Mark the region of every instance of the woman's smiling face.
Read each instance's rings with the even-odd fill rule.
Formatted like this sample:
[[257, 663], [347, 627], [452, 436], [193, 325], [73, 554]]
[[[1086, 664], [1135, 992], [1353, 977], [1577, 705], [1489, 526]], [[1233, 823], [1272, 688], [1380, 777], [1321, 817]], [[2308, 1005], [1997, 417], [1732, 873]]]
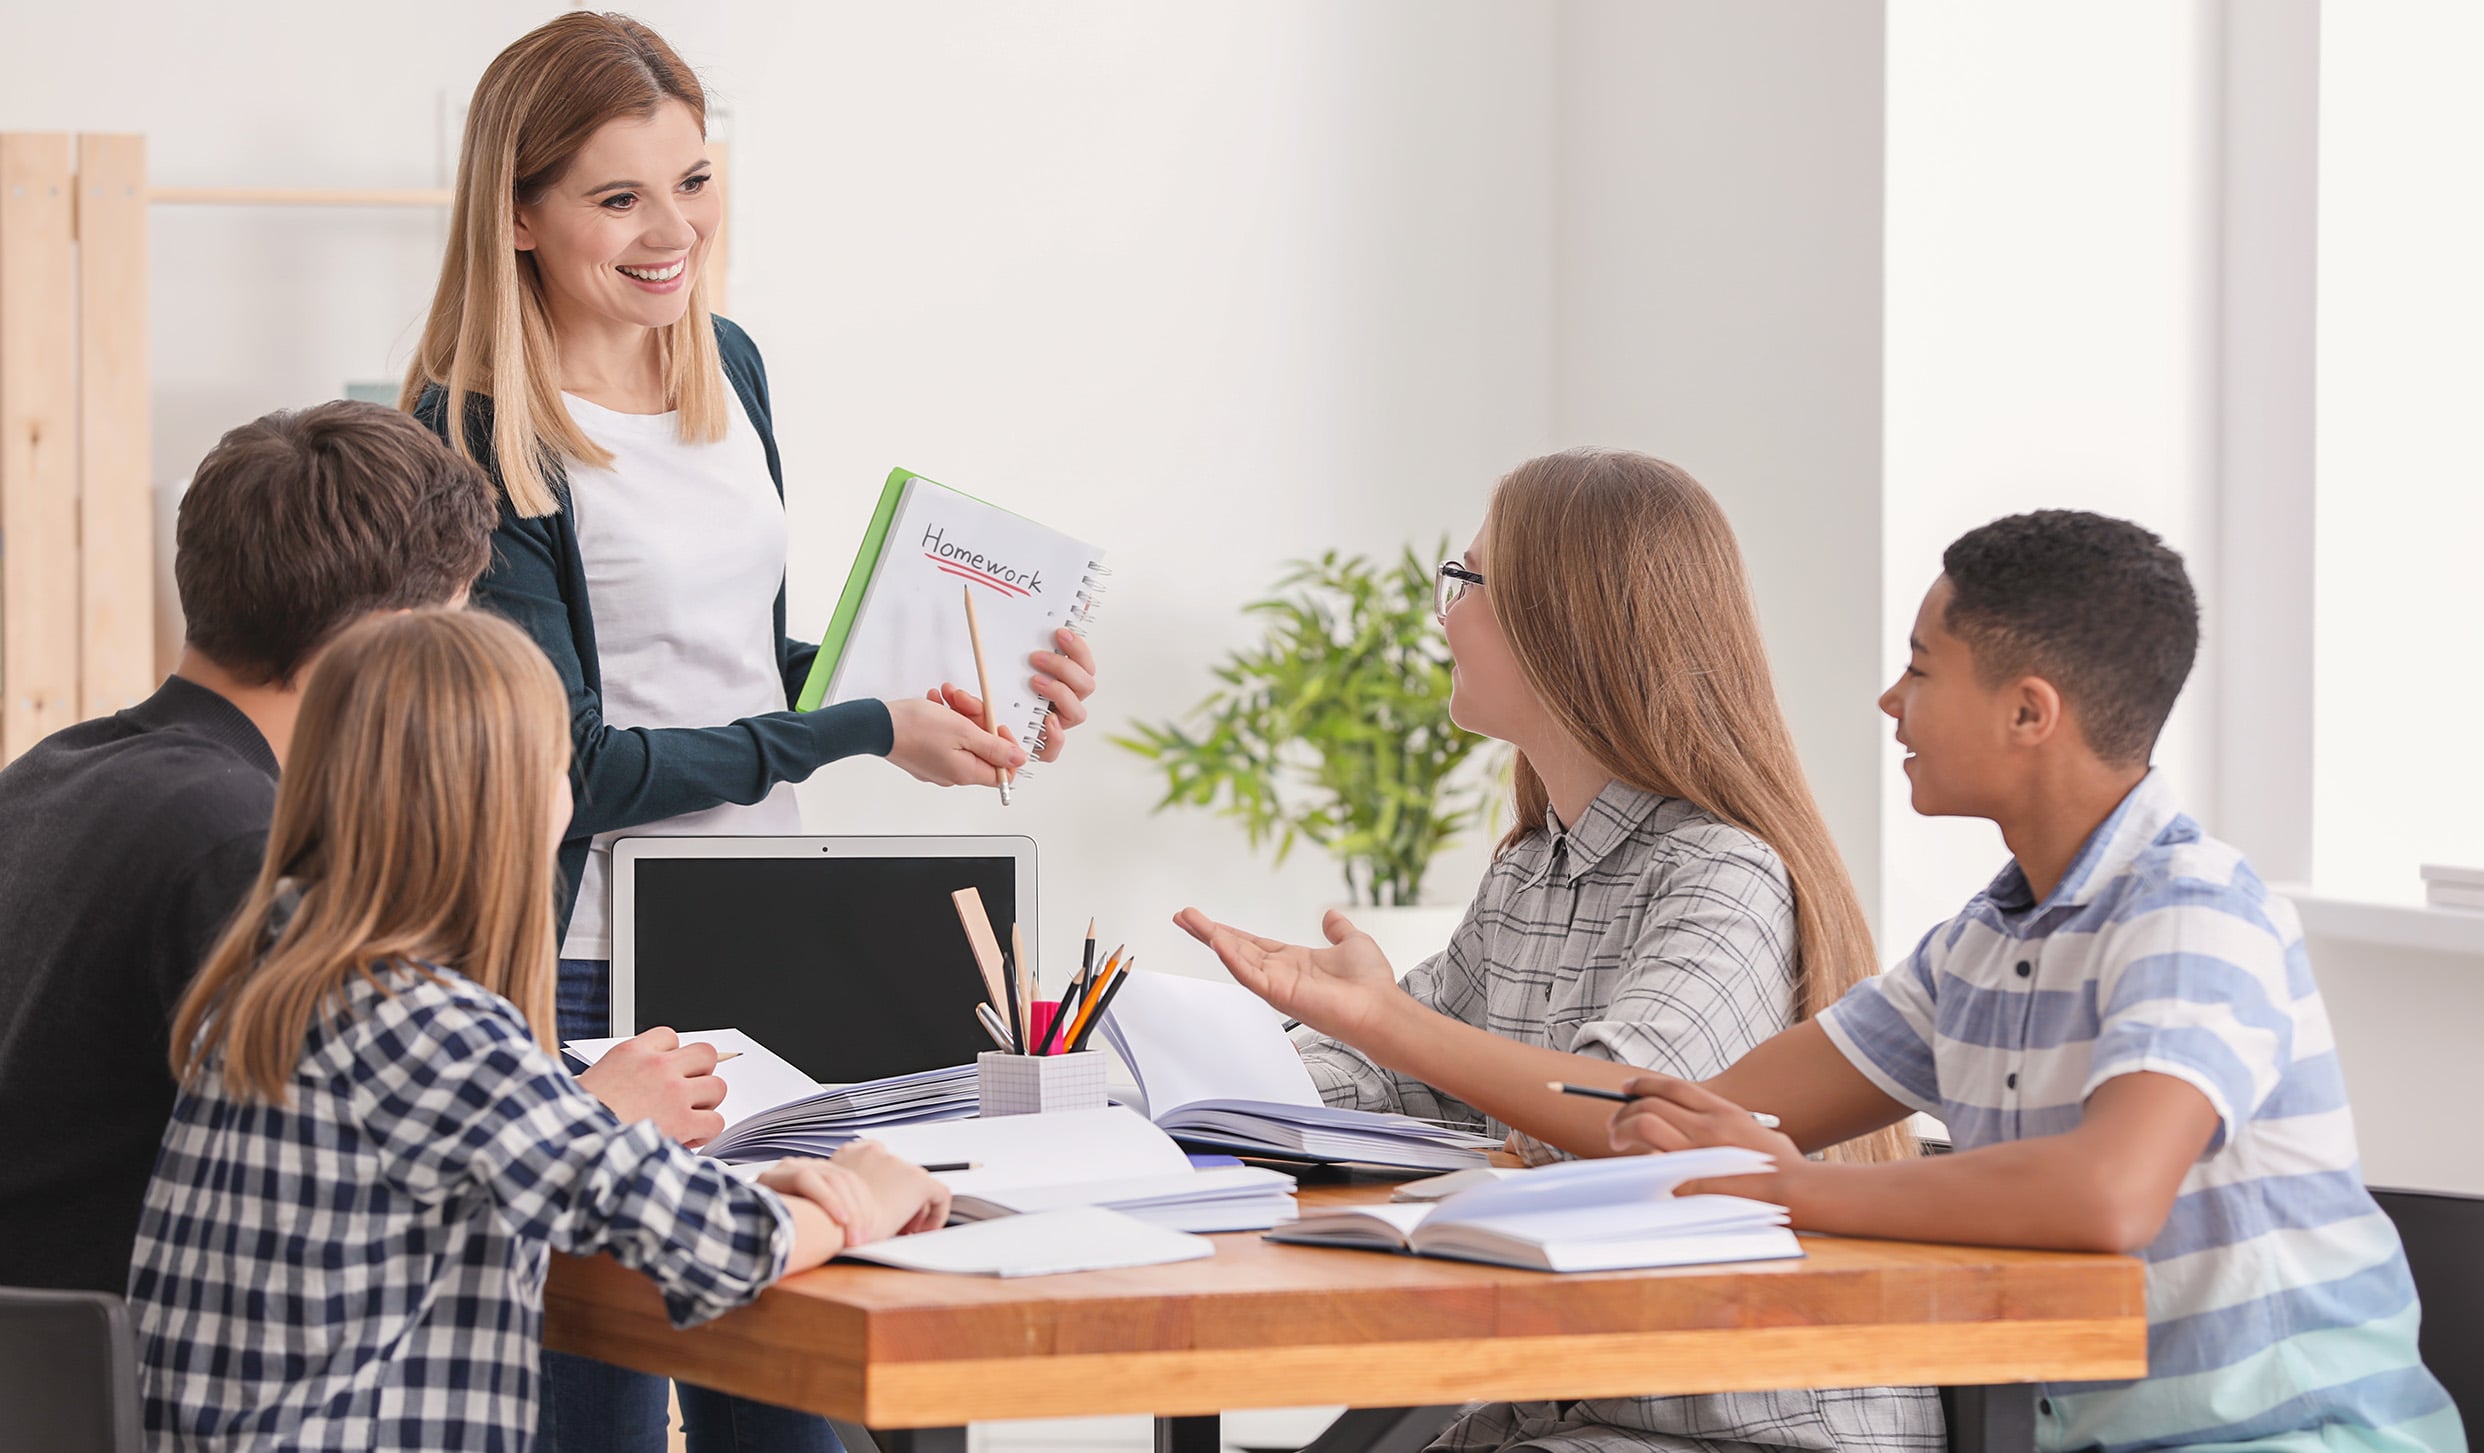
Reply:
[[616, 118], [597, 129], [545, 195], [517, 208], [515, 247], [533, 253], [555, 317], [664, 328], [680, 320], [723, 211], [701, 129], [689, 107], [668, 99], [648, 118]]

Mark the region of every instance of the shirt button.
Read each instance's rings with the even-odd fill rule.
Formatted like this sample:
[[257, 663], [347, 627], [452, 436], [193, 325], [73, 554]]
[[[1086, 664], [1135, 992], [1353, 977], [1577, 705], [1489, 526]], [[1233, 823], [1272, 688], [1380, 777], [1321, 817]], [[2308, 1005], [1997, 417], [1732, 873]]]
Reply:
[[2015, 966], [2016, 973], [2020, 977], [2025, 978], [2032, 975], [2032, 964], [2028, 961], [2019, 961]]
[[2019, 1076], [2016, 1072], [2012, 1072], [2007, 1076], [2006, 1087], [2012, 1090], [2017, 1088]]
[[2048, 1417], [2052, 1415], [2052, 1405], [2049, 1398], [2040, 1398], [2038, 1405], [2038, 1410], [2041, 1415]]

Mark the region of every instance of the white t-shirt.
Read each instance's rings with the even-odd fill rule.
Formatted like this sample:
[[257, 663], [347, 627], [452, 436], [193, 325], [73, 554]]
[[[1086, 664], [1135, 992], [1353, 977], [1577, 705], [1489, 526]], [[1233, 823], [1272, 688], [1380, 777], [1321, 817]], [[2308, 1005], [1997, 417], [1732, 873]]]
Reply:
[[[787, 537], [783, 507], [767, 469], [763, 444], [736, 396], [727, 394], [727, 437], [715, 443], [683, 443], [676, 413], [633, 416], [564, 394], [570, 415], [583, 431], [615, 456], [611, 468], [570, 466], [568, 478], [597, 638], [604, 720], [614, 727], [707, 727], [786, 708], [773, 606], [785, 576]], [[731, 804], [594, 836], [561, 957], [604, 960], [610, 958], [610, 841], [625, 835], [786, 835], [802, 831], [792, 784], [780, 783], [755, 805]]]

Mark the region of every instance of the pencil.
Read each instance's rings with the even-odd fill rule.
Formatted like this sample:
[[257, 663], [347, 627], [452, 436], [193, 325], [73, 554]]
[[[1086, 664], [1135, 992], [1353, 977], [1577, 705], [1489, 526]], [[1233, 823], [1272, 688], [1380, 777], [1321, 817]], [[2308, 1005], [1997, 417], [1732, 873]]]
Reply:
[[1095, 921], [1091, 918], [1084, 943], [1080, 970], [1064, 988], [1057, 1002], [1055, 1013], [1034, 1053], [1039, 1057], [1049, 1055], [1053, 1044], [1063, 1037], [1071, 1010], [1081, 984], [1094, 965], [1095, 947]]
[[[983, 706], [983, 727], [988, 732], [998, 736], [996, 713], [971, 585], [962, 588], [966, 618]], [[1004, 807], [1010, 804], [1010, 774], [1007, 769], [998, 769], [998, 785]]]
[[981, 1169], [981, 1162], [963, 1161], [931, 1163], [920, 1166], [922, 1170], [931, 1173], [950, 1173]]
[[[1547, 1081], [1547, 1088], [1563, 1094], [1624, 1104], [1630, 1103], [1633, 1097], [1623, 1092], [1558, 1081]], [[1763, 1128], [1776, 1129], [1780, 1124], [1778, 1117], [1762, 1112], [1748, 1112]]]
[[1080, 996], [1064, 1037], [1063, 1053], [1075, 1052], [1078, 1039], [1086, 1024], [1098, 991], [1110, 978], [1120, 958], [1120, 949], [1116, 950], [1092, 975], [1086, 976], [1086, 982], [1081, 986]]
[[1073, 1046], [1073, 1050], [1082, 1048], [1099, 1027], [1120, 987], [1131, 977], [1131, 965], [1125, 964], [1121, 972], [1105, 987], [1088, 1016], [1077, 1043]]
[[740, 1057], [745, 1052], [741, 1051], [728, 1051], [720, 1053], [717, 1057], [718, 1064]]

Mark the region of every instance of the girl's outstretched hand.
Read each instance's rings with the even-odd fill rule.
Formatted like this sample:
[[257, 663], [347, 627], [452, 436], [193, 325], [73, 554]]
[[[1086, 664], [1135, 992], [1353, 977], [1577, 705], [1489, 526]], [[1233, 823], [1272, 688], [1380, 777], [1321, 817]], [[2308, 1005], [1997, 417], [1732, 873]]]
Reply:
[[1215, 952], [1236, 980], [1282, 1013], [1336, 1039], [1358, 1046], [1369, 1039], [1393, 1010], [1411, 1002], [1398, 985], [1387, 958], [1369, 936], [1356, 929], [1344, 913], [1331, 909], [1322, 920], [1328, 947], [1300, 947], [1242, 932], [1190, 907], [1176, 916], [1176, 925]]

